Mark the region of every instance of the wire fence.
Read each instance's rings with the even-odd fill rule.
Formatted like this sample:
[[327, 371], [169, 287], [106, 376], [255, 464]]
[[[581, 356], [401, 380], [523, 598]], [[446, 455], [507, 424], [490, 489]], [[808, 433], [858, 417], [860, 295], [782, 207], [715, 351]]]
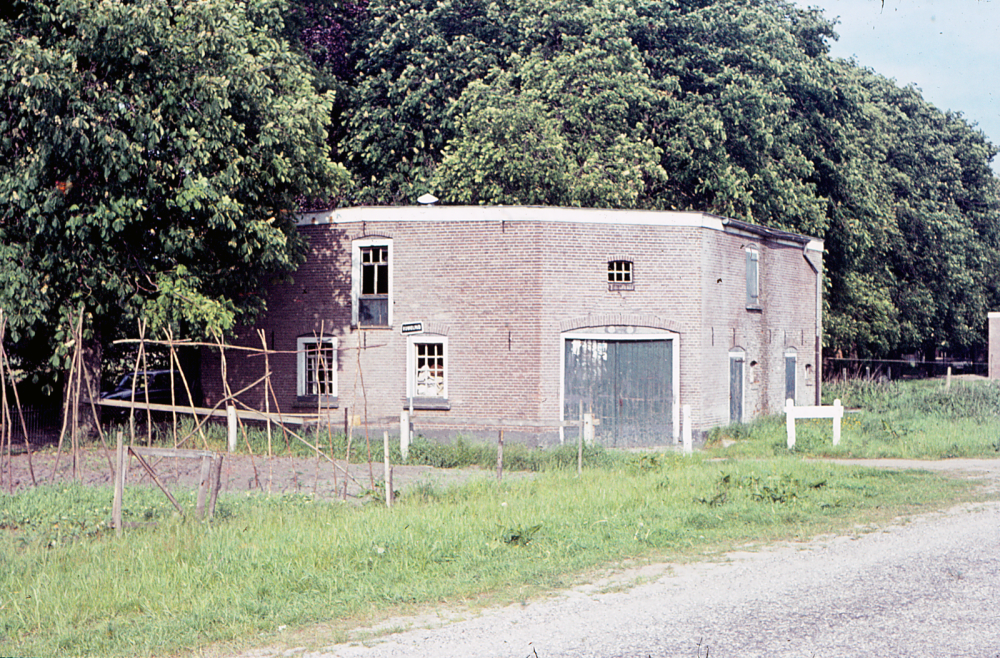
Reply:
[[931, 361], [916, 359], [867, 359], [826, 357], [823, 361], [823, 381], [830, 383], [862, 379], [868, 380], [891, 381], [901, 379], [921, 379], [947, 376], [949, 369], [952, 375], [988, 376], [988, 362], [983, 361], [940, 359]]

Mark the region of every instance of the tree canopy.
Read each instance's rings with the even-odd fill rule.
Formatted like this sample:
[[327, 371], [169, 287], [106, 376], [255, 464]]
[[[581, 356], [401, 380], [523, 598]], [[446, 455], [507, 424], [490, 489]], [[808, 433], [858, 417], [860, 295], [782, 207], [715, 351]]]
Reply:
[[867, 357], [943, 349], [966, 355], [983, 346], [986, 310], [997, 303], [996, 257], [1000, 227], [997, 180], [988, 166], [998, 149], [957, 113], [943, 113], [923, 99], [916, 87], [902, 87], [858, 63], [830, 58], [827, 42], [835, 37], [835, 24], [815, 9], [801, 10], [785, 0], [459, 0], [373, 0], [366, 6], [353, 5], [358, 19], [342, 60], [357, 62], [352, 75], [340, 77], [347, 93], [337, 148], [356, 181], [344, 204], [408, 204], [428, 190], [447, 203], [541, 204], [706, 211], [823, 238], [827, 245], [826, 346]]
[[303, 199], [330, 198], [346, 180], [346, 172], [331, 159], [327, 137], [334, 96], [317, 90], [312, 67], [282, 39], [284, 3], [270, 0], [153, 0], [145, 2], [57, 0], [15, 2], [0, 19], [0, 205], [0, 304], [9, 319], [9, 335], [14, 341], [47, 340], [69, 310], [85, 314], [92, 330], [107, 337], [122, 323], [144, 317], [156, 326], [181, 326], [191, 331], [224, 331], [262, 306], [260, 291], [268, 278], [292, 272], [304, 255], [304, 245], [295, 232], [293, 214]]
[[1000, 245], [1000, 191], [989, 164], [998, 149], [958, 113], [942, 112], [908, 88], [856, 63], [828, 56], [836, 25], [819, 12], [779, 0], [159, 0], [134, 3], [99, 0], [20, 1], [0, 18], [0, 257], [0, 300], [18, 340], [40, 335], [70, 308], [87, 311], [99, 333], [142, 315], [159, 324], [223, 330], [264, 304], [258, 292], [269, 277], [293, 271], [304, 253], [291, 216], [305, 204], [408, 204], [430, 191], [447, 203], [561, 205], [706, 211], [823, 238], [827, 246], [826, 346], [866, 357], [945, 349], [968, 355], [983, 346], [986, 310], [998, 304], [996, 251]]

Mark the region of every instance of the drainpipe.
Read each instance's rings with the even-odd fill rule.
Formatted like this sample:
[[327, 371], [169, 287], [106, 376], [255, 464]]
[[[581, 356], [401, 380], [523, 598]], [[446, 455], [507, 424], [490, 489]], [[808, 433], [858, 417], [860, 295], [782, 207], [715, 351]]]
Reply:
[[803, 246], [803, 255], [816, 275], [815, 310], [814, 358], [815, 362], [815, 399], [814, 404], [818, 406], [821, 404], [822, 385], [822, 319], [823, 285], [822, 273], [823, 265], [822, 261], [823, 247], [823, 242], [818, 240], [811, 240]]

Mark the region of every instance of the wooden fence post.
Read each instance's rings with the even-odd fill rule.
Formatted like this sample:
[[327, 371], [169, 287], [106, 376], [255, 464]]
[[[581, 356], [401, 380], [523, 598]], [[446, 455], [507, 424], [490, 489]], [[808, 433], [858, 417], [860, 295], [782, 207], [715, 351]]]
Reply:
[[497, 462], [496, 469], [498, 482], [502, 482], [503, 468], [503, 429], [499, 429], [497, 457]]

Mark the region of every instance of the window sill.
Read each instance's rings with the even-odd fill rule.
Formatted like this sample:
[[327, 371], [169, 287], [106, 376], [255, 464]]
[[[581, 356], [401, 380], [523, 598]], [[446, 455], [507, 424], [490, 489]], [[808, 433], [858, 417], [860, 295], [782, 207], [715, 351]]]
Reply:
[[753, 306], [746, 306], [746, 310], [750, 312], [755, 312], [759, 313], [763, 311], [763, 307], [760, 305], [755, 305]]
[[[414, 410], [450, 410], [450, 402], [447, 398], [425, 397], [414, 397], [412, 400], [412, 406]], [[410, 407], [410, 398], [404, 398], [403, 403], [405, 409]]]
[[635, 291], [635, 283], [621, 283], [617, 282], [615, 283], [608, 283], [608, 292], [625, 291]]
[[337, 408], [339, 405], [339, 398], [336, 396], [323, 396], [321, 400], [317, 395], [305, 396], [296, 396], [294, 407], [298, 409], [303, 408], [308, 408], [314, 410], [318, 409], [321, 404], [324, 409]]

